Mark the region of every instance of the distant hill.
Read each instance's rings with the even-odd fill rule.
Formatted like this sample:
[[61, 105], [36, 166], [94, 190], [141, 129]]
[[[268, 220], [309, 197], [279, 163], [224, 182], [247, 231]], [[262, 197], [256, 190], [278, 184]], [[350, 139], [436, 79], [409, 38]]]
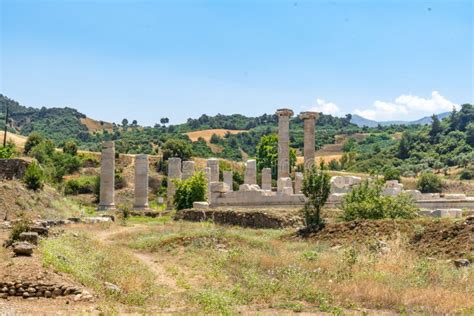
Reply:
[[[376, 127], [379, 125], [383, 126], [398, 125], [424, 125], [431, 124], [432, 120], [430, 115], [413, 121], [378, 121], [367, 119], [361, 116], [356, 114], [352, 114], [351, 123], [352, 123], [360, 127], [366, 126], [369, 127]], [[441, 120], [449, 116], [451, 112], [446, 112], [442, 113], [436, 115]]]

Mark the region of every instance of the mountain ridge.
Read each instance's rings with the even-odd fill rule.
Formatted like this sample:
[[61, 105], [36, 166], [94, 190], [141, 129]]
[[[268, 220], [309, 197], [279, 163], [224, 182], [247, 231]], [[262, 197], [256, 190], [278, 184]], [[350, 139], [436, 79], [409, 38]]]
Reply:
[[[416, 120], [408, 121], [399, 120], [387, 121], [379, 121], [368, 119], [364, 117], [357, 114], [352, 114], [351, 120], [350, 122], [360, 127], [365, 127], [363, 126], [372, 127], [376, 127], [379, 125], [383, 126], [398, 125], [426, 125], [431, 124], [432, 121], [431, 116], [426, 116]], [[441, 113], [435, 115], [441, 120], [449, 116], [451, 112], [445, 112]]]

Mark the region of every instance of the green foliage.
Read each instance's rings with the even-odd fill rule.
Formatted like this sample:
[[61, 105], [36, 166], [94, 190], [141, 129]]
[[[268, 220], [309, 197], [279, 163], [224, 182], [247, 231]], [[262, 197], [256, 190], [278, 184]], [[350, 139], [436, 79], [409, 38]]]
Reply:
[[320, 212], [329, 197], [330, 191], [330, 176], [324, 169], [324, 165], [322, 162], [320, 170], [314, 166], [305, 172], [302, 188], [302, 192], [308, 198], [303, 210], [305, 221], [307, 227], [319, 226], [323, 223], [320, 216]]
[[334, 170], [336, 171], [341, 170], [341, 165], [338, 160], [334, 159], [332, 159], [328, 164], [329, 171], [330, 170]]
[[13, 226], [9, 236], [9, 242], [11, 243], [15, 243], [13, 242], [18, 241], [21, 233], [30, 231], [30, 226], [31, 228], [32, 223], [31, 221], [24, 217], [20, 217], [20, 218]]
[[419, 190], [423, 193], [438, 193], [442, 191], [443, 185], [442, 180], [438, 175], [428, 172], [424, 173], [422, 173], [417, 182], [417, 189]]
[[66, 155], [67, 154], [74, 156], [77, 155], [78, 147], [77, 149], [77, 144], [73, 141], [68, 141], [64, 144], [63, 151]]
[[[259, 173], [263, 168], [271, 168], [272, 172], [272, 177], [276, 179], [278, 167], [278, 137], [275, 133], [270, 135], [262, 136], [256, 148], [257, 171], [258, 169]], [[290, 148], [290, 170], [294, 168], [296, 164], [296, 151], [292, 148]]]
[[205, 201], [207, 188], [207, 181], [204, 172], [196, 172], [193, 176], [185, 180], [180, 180], [176, 181], [176, 192], [174, 198], [174, 203], [177, 210], [180, 210], [188, 208], [192, 208], [193, 202], [200, 201]]
[[469, 123], [466, 128], [466, 142], [470, 145], [474, 147], [474, 122], [470, 123]]
[[401, 181], [401, 175], [399, 170], [398, 169], [389, 167], [390, 168], [386, 168], [384, 172], [384, 179], [385, 181], [394, 180]]
[[89, 176], [85, 177], [79, 177], [81, 178], [67, 180], [64, 185], [64, 193], [67, 195], [71, 195], [84, 194], [95, 193], [97, 180], [98, 176]]
[[418, 209], [415, 204], [411, 196], [404, 194], [400, 194], [396, 196], [382, 196], [382, 181], [371, 182], [368, 180], [364, 180], [361, 184], [352, 189], [344, 198], [342, 205], [343, 213], [343, 219], [349, 221], [359, 219], [378, 219], [389, 218], [394, 219], [398, 218], [409, 219], [416, 217]]
[[463, 169], [460, 174], [459, 177], [461, 180], [470, 180], [474, 179], [474, 170], [472, 170], [465, 168], [467, 169]]
[[216, 134], [215, 133], [213, 134], [212, 135], [210, 139], [210, 143], [213, 144], [219, 144], [221, 141], [221, 137], [220, 137]]
[[167, 160], [172, 157], [178, 157], [182, 159], [184, 162], [184, 160], [188, 160], [191, 158], [192, 154], [192, 149], [191, 145], [182, 140], [176, 139], [170, 139], [165, 142], [165, 143], [162, 149], [163, 155], [163, 160]]
[[5, 147], [1, 147], [0, 150], [0, 158], [7, 159], [14, 157], [17, 153], [14, 143], [9, 142]]
[[356, 145], [356, 140], [352, 138], [350, 138], [344, 143], [342, 148], [343, 152], [350, 152], [354, 150]]
[[24, 152], [25, 154], [29, 154], [30, 150], [34, 147], [43, 142], [44, 138], [42, 135], [36, 132], [32, 132], [28, 137], [24, 146]]
[[36, 190], [44, 188], [43, 187], [45, 178], [44, 173], [40, 166], [35, 162], [31, 162], [28, 166], [23, 177], [23, 181], [26, 185], [28, 189], [36, 191]]

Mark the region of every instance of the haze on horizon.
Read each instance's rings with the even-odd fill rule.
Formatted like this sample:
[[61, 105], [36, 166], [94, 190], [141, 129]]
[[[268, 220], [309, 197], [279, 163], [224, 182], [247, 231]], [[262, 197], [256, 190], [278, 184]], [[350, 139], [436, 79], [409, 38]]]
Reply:
[[73, 107], [95, 119], [118, 122], [124, 118], [135, 119], [142, 125], [152, 125], [167, 116], [174, 125], [205, 113], [209, 115], [238, 113], [250, 116], [272, 113], [279, 107], [290, 107], [295, 111], [314, 110], [336, 115], [355, 113], [374, 120], [410, 120], [437, 113], [448, 111], [462, 103], [472, 103], [474, 90], [473, 31], [473, 5], [471, 0], [446, 1], [264, 1], [257, 3], [249, 1], [158, 1], [154, 2], [118, 1], [23, 1], [1, 0], [0, 75], [0, 92], [26, 106]]

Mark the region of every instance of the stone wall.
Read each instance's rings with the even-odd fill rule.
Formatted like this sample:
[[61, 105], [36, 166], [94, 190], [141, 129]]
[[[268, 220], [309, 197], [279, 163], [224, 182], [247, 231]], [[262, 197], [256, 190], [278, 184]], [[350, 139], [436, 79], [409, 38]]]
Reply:
[[63, 296], [74, 295], [75, 300], [89, 300], [93, 298], [87, 291], [84, 291], [76, 287], [67, 285], [52, 284], [43, 282], [15, 281], [8, 281], [4, 282], [0, 281], [0, 298], [6, 299], [10, 296], [17, 296], [25, 298], [37, 297], [52, 298]]
[[12, 180], [15, 179], [22, 179], [27, 167], [30, 163], [30, 162], [23, 159], [0, 159], [0, 179]]

